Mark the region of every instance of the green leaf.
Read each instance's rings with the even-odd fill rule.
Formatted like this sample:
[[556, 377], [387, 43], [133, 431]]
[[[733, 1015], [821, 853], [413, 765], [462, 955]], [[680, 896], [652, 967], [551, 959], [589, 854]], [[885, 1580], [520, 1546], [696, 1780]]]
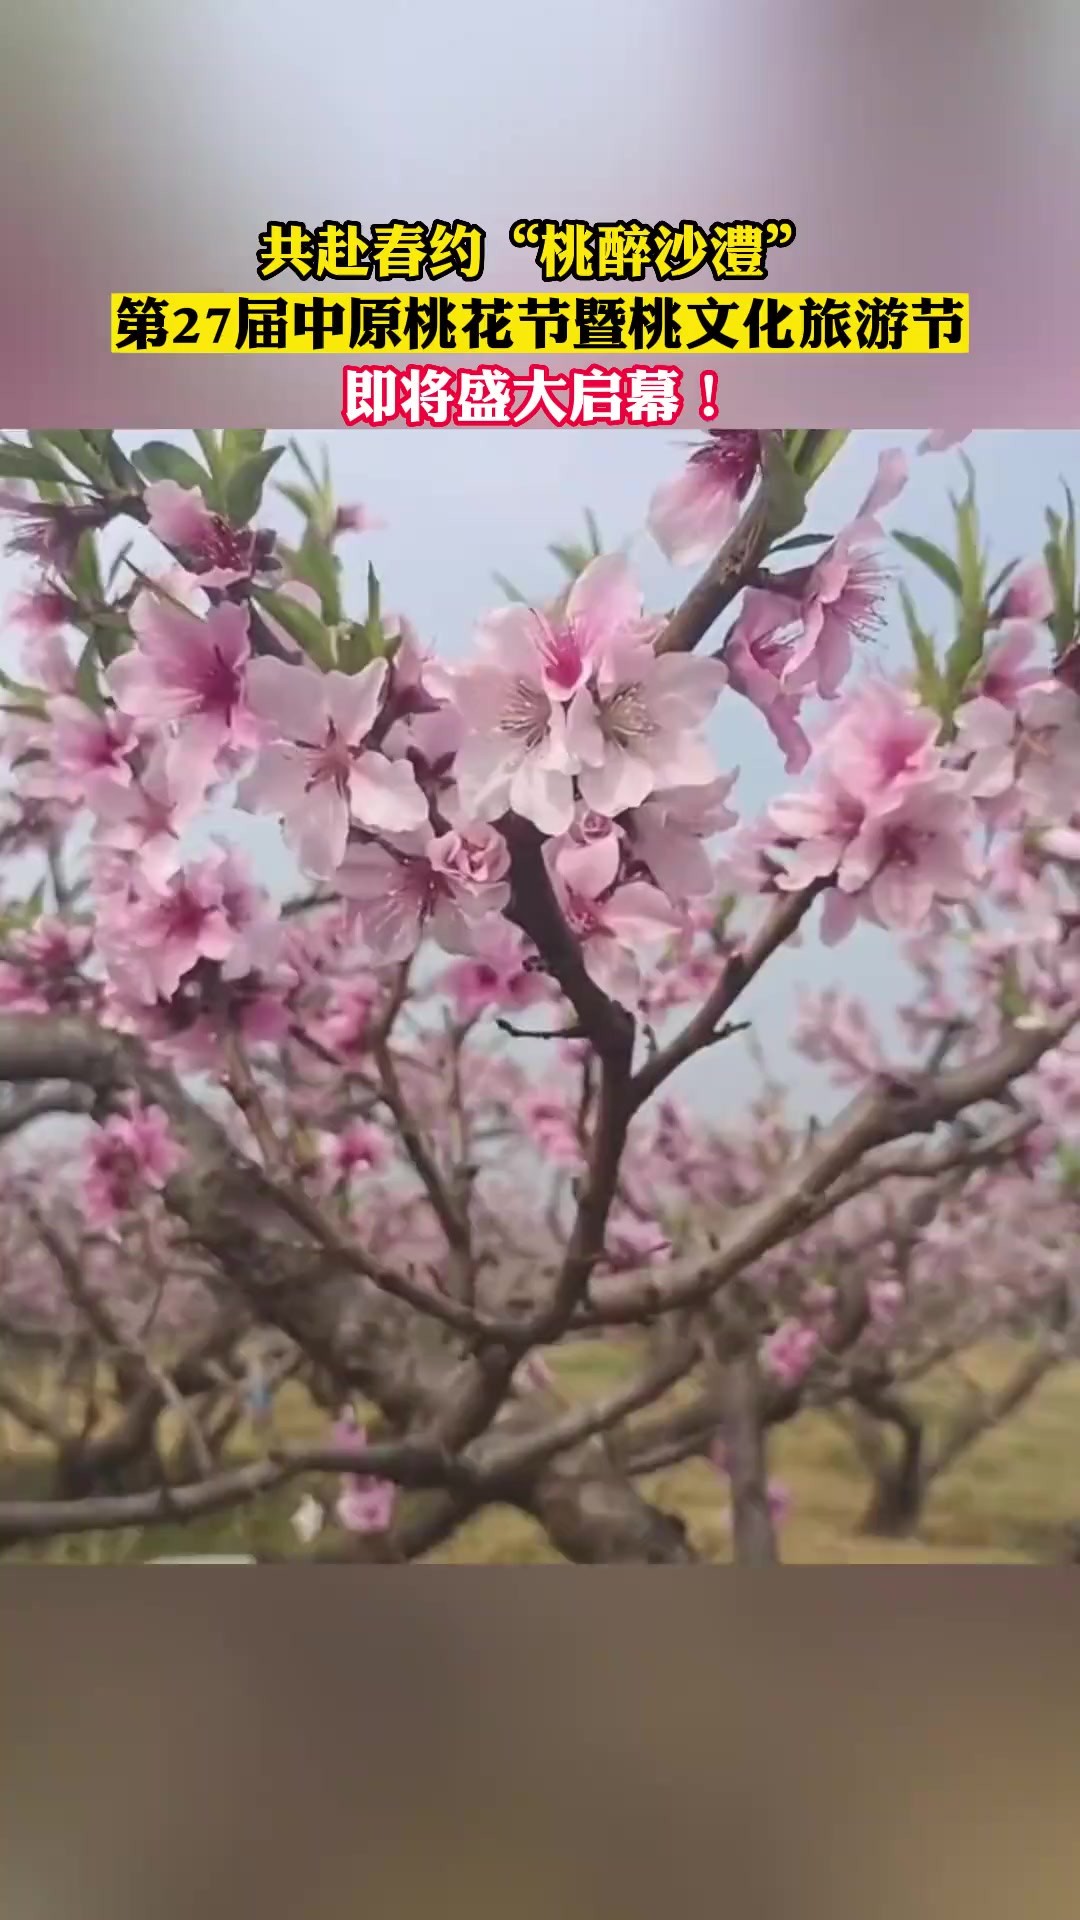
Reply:
[[713, 936], [718, 939], [722, 939], [726, 934], [728, 923], [736, 909], [738, 905], [738, 895], [731, 894], [722, 897], [717, 906], [711, 929]]
[[108, 615], [93, 622], [90, 629], [102, 667], [107, 669], [121, 654], [128, 651], [134, 642], [128, 623], [118, 616]]
[[216, 431], [194, 428], [194, 436], [202, 452], [210, 474], [216, 479], [218, 475], [221, 459], [221, 448]]
[[966, 456], [963, 461], [968, 475], [968, 489], [962, 500], [951, 498], [957, 530], [957, 565], [960, 582], [960, 615], [957, 638], [946, 656], [946, 677], [954, 701], [960, 694], [981, 662], [988, 616], [985, 593], [985, 563], [980, 544], [979, 526], [975, 502], [975, 474]]
[[764, 431], [761, 436], [763, 469], [766, 491], [766, 526], [771, 538], [781, 537], [794, 531], [805, 515], [806, 487], [787, 456], [780, 435]]
[[288, 442], [289, 450], [309, 482], [316, 496], [322, 491], [323, 484], [317, 476], [304, 454], [299, 442], [294, 438]]
[[1058, 659], [1071, 646], [1076, 634], [1076, 519], [1074, 502], [1069, 488], [1064, 486], [1067, 505], [1067, 516], [1065, 520], [1051, 509], [1045, 513], [1050, 538], [1042, 550], [1054, 593], [1054, 610], [1049, 622], [1055, 643], [1055, 652]]
[[53, 455], [42, 449], [31, 446], [25, 446], [4, 440], [0, 442], [0, 479], [17, 479], [38, 482], [66, 483], [70, 477], [61, 462]]
[[28, 898], [19, 910], [23, 926], [32, 926], [39, 920], [43, 911], [45, 898], [45, 881], [43, 877], [37, 884]]
[[551, 543], [547, 550], [561, 565], [571, 581], [575, 581], [585, 569], [592, 557], [587, 549], [575, 543]]
[[278, 482], [275, 490], [288, 500], [307, 519], [312, 516], [316, 504], [308, 493], [290, 483]]
[[1003, 588], [1019, 564], [1019, 560], [1013, 560], [1004, 567], [1000, 571], [989, 584], [987, 588], [987, 603], [992, 603]]
[[1070, 617], [1069, 645], [1075, 636], [1076, 618], [1076, 517], [1075, 506], [1070, 489], [1064, 485], [1068, 509], [1065, 535], [1062, 544], [1062, 565], [1063, 581], [1068, 593]]
[[313, 538], [302, 543], [301, 558], [307, 570], [308, 581], [319, 594], [324, 619], [328, 625], [337, 625], [343, 617], [341, 598], [341, 565], [329, 547]]
[[357, 673], [370, 663], [373, 656], [369, 644], [366, 623], [349, 622], [338, 630], [338, 665], [341, 671], [351, 675]]
[[1015, 961], [1010, 958], [1003, 969], [999, 999], [999, 1008], [1004, 1018], [1010, 1022], [1014, 1022], [1028, 1012], [1028, 999], [1021, 986], [1018, 972]]
[[104, 704], [99, 683], [97, 643], [92, 631], [81, 652], [76, 671], [76, 691], [79, 697], [87, 706], [96, 711], [102, 711]]
[[247, 455], [231, 473], [226, 481], [224, 495], [225, 516], [233, 526], [245, 526], [254, 517], [261, 503], [263, 489], [267, 476], [284, 451], [282, 446]]
[[364, 624], [353, 623], [340, 635], [339, 660], [342, 670], [351, 674], [359, 671], [373, 659], [390, 656], [396, 651], [397, 641], [390, 641], [384, 631], [381, 613], [381, 587], [373, 566], [368, 566], [368, 610]]
[[118, 551], [110, 565], [106, 581], [106, 586], [111, 589], [121, 568], [125, 562], [134, 542], [128, 540]]
[[797, 457], [791, 456], [794, 469], [802, 483], [804, 500], [809, 490], [821, 477], [840, 452], [848, 439], [850, 430], [808, 431]]
[[961, 597], [966, 612], [970, 613], [983, 606], [985, 577], [984, 562], [980, 546], [979, 526], [975, 501], [975, 486], [974, 471], [965, 459], [970, 481], [967, 492], [961, 500], [952, 499], [957, 529], [958, 547], [957, 562], [961, 588]]
[[266, 429], [225, 429], [222, 434], [221, 451], [223, 464], [230, 473], [246, 458], [261, 451], [265, 440]]
[[0, 669], [0, 686], [24, 707], [35, 713], [43, 713], [45, 709], [45, 696], [41, 690], [27, 686], [13, 679]]
[[528, 604], [527, 597], [518, 590], [506, 576], [498, 572], [494, 572], [492, 576], [494, 582], [509, 601], [518, 604]]
[[962, 596], [963, 588], [960, 573], [953, 559], [941, 548], [923, 537], [897, 531], [892, 536], [900, 546], [929, 569], [949, 590], [958, 599]]
[[340, 564], [325, 543], [308, 534], [298, 549], [289, 549], [279, 542], [276, 549], [289, 573], [319, 594], [323, 620], [329, 626], [337, 626], [343, 618], [340, 591]]
[[88, 429], [88, 437], [92, 437], [102, 453], [114, 483], [125, 491], [137, 490], [139, 477], [136, 469], [131, 461], [118, 445], [110, 432], [89, 434]]
[[965, 614], [961, 619], [957, 639], [947, 652], [945, 665], [947, 682], [954, 701], [961, 695], [982, 659], [985, 630], [985, 622], [982, 618]]
[[373, 565], [369, 562], [367, 575], [368, 597], [368, 609], [367, 624], [373, 635], [377, 632], [380, 637], [382, 633], [381, 606], [381, 586]]
[[140, 474], [149, 482], [171, 479], [184, 488], [198, 487], [207, 498], [212, 485], [211, 476], [190, 454], [168, 442], [151, 440], [136, 450], [132, 456], [133, 463]]
[[777, 553], [805, 548], [810, 546], [827, 544], [834, 536], [828, 535], [819, 535], [815, 533], [807, 533], [793, 536], [789, 538], [778, 542], [770, 548], [770, 553]]
[[288, 443], [289, 451], [297, 462], [310, 485], [311, 491], [301, 509], [312, 522], [321, 537], [330, 538], [334, 531], [336, 518], [328, 455], [324, 447], [322, 451], [322, 477], [318, 476], [297, 441], [293, 439]]
[[1080, 1151], [1066, 1142], [1057, 1146], [1056, 1153], [1059, 1169], [1065, 1184], [1074, 1189], [1080, 1184]]
[[87, 530], [81, 535], [77, 544], [70, 582], [79, 600], [85, 604], [94, 604], [102, 599], [102, 587], [98, 559], [96, 539], [92, 531]]
[[921, 626], [910, 592], [904, 582], [899, 582], [899, 593], [917, 667], [917, 681], [920, 698], [943, 718], [949, 717], [950, 705], [947, 689], [941, 675], [932, 638]]
[[600, 557], [604, 550], [597, 518], [591, 509], [586, 508], [584, 512], [585, 524], [592, 555], [595, 558]]
[[51, 481], [42, 480], [37, 483], [38, 493], [42, 502], [53, 504], [70, 504], [76, 496], [71, 493], [67, 486]]
[[385, 651], [385, 640], [381, 611], [381, 586], [373, 565], [369, 563], [367, 572], [368, 606], [365, 627], [365, 633], [371, 657], [377, 657]]
[[266, 590], [257, 590], [254, 596], [256, 600], [303, 650], [313, 660], [324, 670], [331, 670], [335, 664], [335, 653], [332, 635], [322, 621], [309, 609], [287, 595]]
[[227, 474], [218, 433], [213, 430], [195, 428], [193, 432], [207, 466], [208, 478], [203, 484], [203, 491], [208, 505], [214, 513], [224, 514], [224, 487]]
[[79, 472], [95, 484], [108, 487], [112, 478], [106, 457], [91, 441], [88, 435], [76, 430], [59, 429], [41, 432], [39, 438], [52, 446]]

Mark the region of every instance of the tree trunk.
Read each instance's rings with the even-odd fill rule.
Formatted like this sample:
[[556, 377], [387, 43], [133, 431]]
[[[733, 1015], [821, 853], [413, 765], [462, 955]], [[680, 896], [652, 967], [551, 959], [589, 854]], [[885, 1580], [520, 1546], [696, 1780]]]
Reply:
[[915, 1533], [921, 1517], [927, 1485], [924, 1469], [924, 1433], [922, 1421], [901, 1401], [889, 1394], [881, 1394], [864, 1403], [869, 1411], [895, 1429], [899, 1439], [899, 1453], [893, 1460], [883, 1450], [873, 1472], [873, 1491], [859, 1526], [861, 1534], [887, 1538], [903, 1538]]
[[722, 1427], [726, 1464], [731, 1490], [734, 1559], [737, 1565], [757, 1566], [778, 1564], [779, 1555], [768, 1495], [767, 1445], [755, 1354], [748, 1350], [725, 1362], [723, 1373], [724, 1417]]
[[541, 1522], [553, 1546], [568, 1559], [580, 1564], [690, 1564], [698, 1560], [681, 1520], [651, 1505], [638, 1491], [632, 1481], [612, 1468], [601, 1443], [593, 1442], [551, 1462], [535, 1480], [520, 1502]]
[[[148, 1073], [145, 1087], [167, 1110], [193, 1149], [191, 1163], [172, 1181], [171, 1202], [259, 1318], [280, 1328], [345, 1391], [358, 1391], [374, 1401], [393, 1428], [405, 1431], [433, 1418], [445, 1420], [448, 1390], [463, 1370], [458, 1344], [435, 1321], [426, 1321], [358, 1278], [348, 1265], [300, 1234], [270, 1185], [238, 1157], [218, 1123], [193, 1107], [169, 1076]], [[549, 1463], [504, 1496], [538, 1518], [558, 1551], [576, 1563], [680, 1564], [696, 1560], [681, 1521], [649, 1505], [628, 1477], [617, 1472], [601, 1442], [590, 1441]]]

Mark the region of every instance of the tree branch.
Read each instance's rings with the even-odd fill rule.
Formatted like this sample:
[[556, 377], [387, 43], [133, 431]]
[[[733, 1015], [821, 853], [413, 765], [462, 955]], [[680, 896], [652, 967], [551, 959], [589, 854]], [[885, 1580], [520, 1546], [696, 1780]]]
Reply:
[[1069, 1007], [1034, 1027], [1012, 1030], [994, 1049], [961, 1066], [909, 1083], [890, 1082], [859, 1095], [759, 1200], [739, 1209], [708, 1261], [672, 1264], [661, 1276], [648, 1272], [595, 1283], [595, 1309], [578, 1317], [578, 1326], [625, 1324], [655, 1318], [657, 1314], [699, 1303], [771, 1248], [833, 1209], [829, 1189], [865, 1152], [911, 1133], [928, 1132], [976, 1103], [996, 1097], [1066, 1035], [1080, 1017], [1080, 1007]]
[[681, 1031], [638, 1070], [631, 1083], [631, 1098], [636, 1111], [678, 1067], [717, 1038], [720, 1022], [773, 953], [794, 933], [823, 888], [820, 882], [800, 892], [782, 895], [746, 947], [728, 957], [713, 989]]
[[31, 1095], [0, 1108], [0, 1138], [10, 1135], [38, 1118], [62, 1114], [87, 1115], [92, 1111], [93, 1097], [82, 1087], [70, 1088]]
[[657, 641], [655, 650], [658, 654], [692, 651], [743, 589], [764, 559], [772, 538], [767, 485], [761, 481], [740, 520], [719, 552], [676, 610], [671, 615]]
[[356, 1449], [310, 1449], [276, 1453], [242, 1467], [180, 1486], [163, 1485], [143, 1493], [59, 1501], [0, 1501], [0, 1546], [58, 1535], [186, 1521], [248, 1501], [306, 1473], [321, 1471], [391, 1479], [404, 1486], [441, 1486], [469, 1481], [468, 1471], [439, 1452], [409, 1442]]

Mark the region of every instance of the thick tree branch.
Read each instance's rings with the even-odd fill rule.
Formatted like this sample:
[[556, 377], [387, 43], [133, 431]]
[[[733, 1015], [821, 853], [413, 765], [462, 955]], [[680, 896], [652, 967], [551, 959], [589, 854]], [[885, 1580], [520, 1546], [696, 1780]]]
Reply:
[[70, 1087], [31, 1095], [0, 1108], [0, 1138], [6, 1137], [39, 1118], [57, 1115], [87, 1115], [92, 1109], [92, 1097], [85, 1088]]
[[1011, 1030], [995, 1048], [961, 1066], [906, 1083], [890, 1082], [868, 1090], [851, 1102], [759, 1200], [739, 1209], [706, 1262], [673, 1263], [660, 1275], [650, 1272], [594, 1282], [595, 1307], [577, 1319], [581, 1326], [627, 1324], [701, 1302], [771, 1248], [833, 1209], [830, 1188], [868, 1151], [913, 1133], [927, 1133], [978, 1102], [995, 1098], [1071, 1030], [1080, 1015], [1080, 1008], [1070, 1007], [1029, 1028]]
[[477, 1470], [482, 1488], [490, 1498], [525, 1472], [533, 1471], [561, 1451], [607, 1431], [638, 1410], [653, 1403], [691, 1370], [698, 1358], [697, 1342], [681, 1342], [659, 1356], [626, 1386], [585, 1407], [569, 1411], [538, 1432], [508, 1442], [497, 1438], [478, 1452]]
[[691, 652], [748, 583], [761, 564], [774, 536], [770, 523], [768, 490], [764, 480], [756, 490], [737, 525], [719, 552], [668, 620], [656, 643], [657, 653]]
[[306, 1473], [326, 1471], [392, 1479], [402, 1485], [437, 1486], [469, 1477], [461, 1466], [424, 1447], [403, 1443], [357, 1449], [313, 1449], [282, 1452], [208, 1478], [178, 1486], [164, 1485], [141, 1493], [63, 1501], [0, 1501], [0, 1546], [59, 1535], [185, 1521], [246, 1502]]
[[633, 1042], [634, 1026], [633, 1017], [613, 1001], [593, 982], [584, 966], [581, 951], [560, 910], [543, 857], [541, 836], [530, 822], [510, 814], [499, 823], [510, 848], [512, 897], [507, 915], [532, 942], [575, 1011], [582, 1030], [602, 1058], [628, 1059]]

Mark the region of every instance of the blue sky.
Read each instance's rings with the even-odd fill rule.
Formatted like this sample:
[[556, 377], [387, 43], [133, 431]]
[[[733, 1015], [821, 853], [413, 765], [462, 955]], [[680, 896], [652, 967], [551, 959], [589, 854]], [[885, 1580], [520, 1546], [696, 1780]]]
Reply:
[[[467, 649], [474, 620], [500, 598], [491, 573], [498, 569], [531, 596], [546, 598], [560, 585], [560, 570], [544, 550], [550, 541], [580, 535], [584, 507], [595, 511], [607, 546], [629, 540], [649, 605], [670, 606], [692, 582], [694, 573], [671, 568], [642, 529], [650, 493], [686, 459], [686, 437], [660, 429], [413, 432], [342, 431], [298, 436], [310, 457], [325, 442], [340, 502], [363, 501], [387, 521], [386, 530], [342, 542], [348, 586], [357, 607], [364, 606], [366, 566], [373, 561], [382, 583], [384, 606], [406, 612], [424, 638], [452, 658]], [[786, 1044], [797, 987], [838, 983], [863, 994], [885, 1016], [907, 979], [903, 963], [886, 937], [864, 928], [837, 950], [824, 951], [813, 935], [778, 958], [746, 997], [746, 1007], [774, 1067], [789, 1066], [802, 1103], [825, 1107], [835, 1104], [816, 1069], [792, 1059]], [[1045, 506], [1056, 503], [1063, 478], [1080, 487], [1080, 433], [989, 431], [972, 435], [965, 450], [975, 466], [984, 539], [996, 564], [1041, 550]], [[721, 766], [741, 766], [736, 802], [747, 818], [786, 783], [779, 756], [759, 716], [744, 702], [728, 694], [720, 702], [714, 736]], [[913, 452], [918, 434], [858, 431], [813, 494], [807, 526], [828, 533], [851, 516], [869, 486], [881, 448], [898, 444]], [[948, 491], [964, 484], [959, 455], [912, 458], [910, 485], [885, 517], [886, 524], [952, 544]], [[745, 1094], [754, 1070], [735, 1041], [687, 1070], [680, 1085], [720, 1111], [730, 1111]], [[286, 870], [275, 831], [268, 823], [242, 823], [240, 833], [268, 882], [281, 886]], [[903, 570], [932, 628], [946, 632], [947, 596], [919, 569], [903, 560]], [[887, 668], [907, 665], [907, 638], [892, 594], [887, 621], [872, 656]], [[0, 606], [23, 576], [15, 561], [0, 555]], [[17, 668], [18, 641], [10, 629], [4, 635], [3, 663]], [[129, 446], [152, 435], [122, 434]], [[889, 560], [899, 569], [904, 556], [894, 547]]]

